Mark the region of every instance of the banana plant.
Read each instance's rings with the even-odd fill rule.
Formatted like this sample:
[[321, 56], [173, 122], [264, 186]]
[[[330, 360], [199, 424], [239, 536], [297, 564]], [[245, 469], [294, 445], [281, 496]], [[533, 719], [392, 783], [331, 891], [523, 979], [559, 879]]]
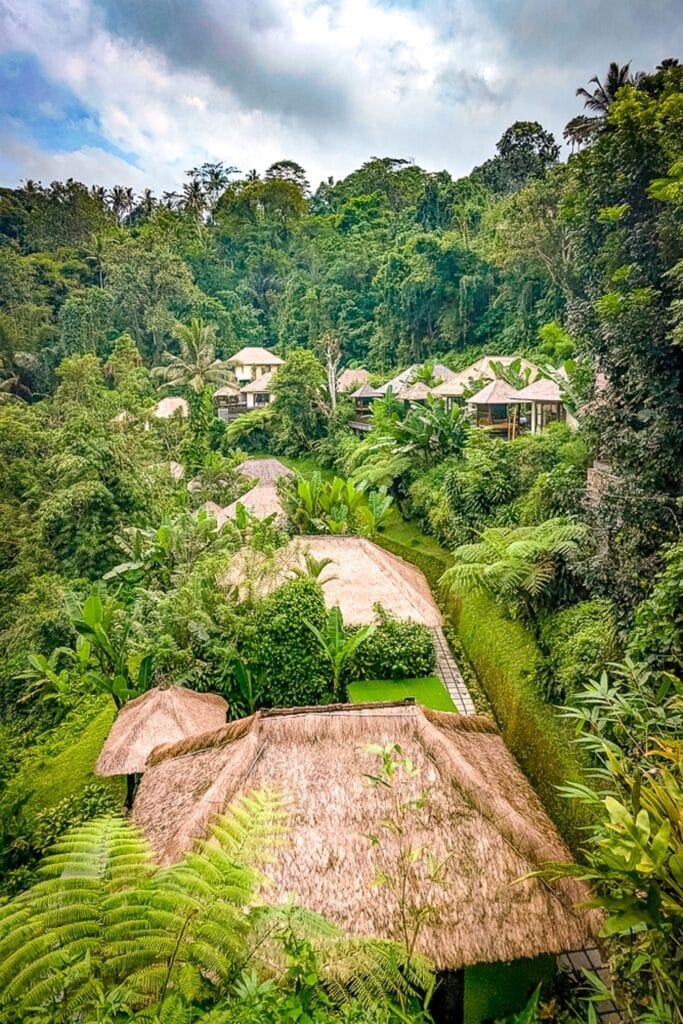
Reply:
[[387, 493], [387, 487], [383, 486], [378, 490], [370, 492], [367, 499], [367, 506], [362, 509], [362, 513], [366, 523], [368, 536], [374, 537], [385, 523], [391, 513], [394, 501], [393, 496]]
[[345, 664], [361, 644], [365, 643], [375, 630], [375, 625], [365, 626], [351, 634], [345, 632], [342, 614], [339, 606], [334, 606], [329, 610], [326, 624], [322, 631], [308, 621], [304, 623], [319, 643], [322, 651], [331, 664], [333, 677], [333, 694], [335, 699], [339, 697], [341, 686], [341, 676]]
[[131, 625], [124, 605], [114, 597], [103, 597], [99, 588], [95, 588], [82, 604], [73, 592], [68, 592], [66, 599], [67, 609], [75, 631], [88, 642], [87, 663], [94, 666], [84, 673], [96, 692], [108, 693], [112, 698], [118, 710], [126, 701], [139, 695], [149, 688], [153, 669], [153, 654], [131, 655], [128, 648], [128, 641]]

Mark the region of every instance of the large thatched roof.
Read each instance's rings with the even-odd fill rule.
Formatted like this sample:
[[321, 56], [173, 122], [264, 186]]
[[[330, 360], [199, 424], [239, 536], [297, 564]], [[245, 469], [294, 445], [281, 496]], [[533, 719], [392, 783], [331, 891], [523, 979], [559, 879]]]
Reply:
[[[303, 904], [325, 914], [351, 934], [400, 938], [395, 900], [386, 886], [372, 886], [380, 861], [367, 836], [382, 834], [382, 821], [391, 814], [389, 793], [382, 787], [373, 787], [365, 776], [378, 770], [377, 757], [368, 752], [368, 744], [397, 743], [421, 773], [402, 782], [402, 797], [412, 799], [428, 788], [430, 797], [424, 813], [411, 816], [412, 846], [426, 845], [438, 861], [446, 859], [443, 882], [431, 883], [422, 868], [408, 896], [436, 908], [422, 930], [417, 947], [443, 969], [483, 962], [505, 961], [580, 948], [594, 939], [595, 917], [573, 909], [587, 894], [577, 882], [566, 880], [553, 884], [537, 879], [518, 880], [549, 860], [569, 861], [570, 856], [538, 799], [488, 718], [433, 711], [405, 703], [307, 708], [259, 713], [201, 737], [153, 752], [134, 804], [134, 819], [145, 832], [163, 863], [176, 862], [234, 796], [260, 788], [279, 789], [290, 802], [290, 843], [279, 853], [267, 899], [279, 901], [291, 893]], [[394, 841], [382, 838], [382, 850], [395, 865]]]
[[466, 400], [470, 404], [477, 405], [500, 404], [506, 404], [514, 401], [516, 394], [516, 390], [502, 380], [498, 379], [492, 381], [477, 393]]
[[[266, 594], [292, 576], [293, 569], [306, 569], [305, 555], [308, 551], [317, 560], [328, 558], [333, 562], [322, 572], [321, 581], [327, 606], [339, 605], [346, 624], [367, 624], [375, 621], [374, 604], [378, 603], [401, 619], [417, 621], [431, 627], [441, 625], [442, 618], [425, 577], [416, 567], [362, 537], [321, 535], [298, 537], [275, 552], [271, 560], [262, 555], [263, 573], [260, 580], [249, 579], [249, 584], [256, 593]], [[246, 586], [246, 577], [258, 569], [251, 553], [249, 571], [245, 573], [244, 554], [238, 552], [227, 571], [225, 582], [239, 586]]]
[[225, 723], [228, 707], [227, 701], [217, 695], [200, 693], [177, 686], [153, 687], [141, 696], [124, 704], [113, 724], [96, 764], [95, 773], [102, 776], [139, 773], [144, 771], [148, 755], [159, 744], [176, 742], [201, 733], [218, 728]]
[[273, 483], [282, 476], [294, 476], [293, 472], [279, 460], [275, 458], [266, 458], [262, 459], [248, 459], [239, 465], [238, 469], [240, 474], [250, 479], [256, 480], [262, 483]]

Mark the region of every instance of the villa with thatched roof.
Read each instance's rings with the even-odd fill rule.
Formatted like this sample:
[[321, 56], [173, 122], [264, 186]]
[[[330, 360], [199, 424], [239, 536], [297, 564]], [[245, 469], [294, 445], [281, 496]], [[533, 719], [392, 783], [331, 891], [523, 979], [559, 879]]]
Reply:
[[[383, 831], [383, 821], [392, 814], [390, 791], [367, 780], [378, 768], [378, 757], [367, 749], [372, 744], [400, 744], [401, 757], [410, 758], [418, 773], [401, 779], [401, 800], [412, 800], [427, 791], [425, 807], [410, 819], [412, 847], [426, 846], [443, 868], [439, 882], [430, 881], [425, 865], [411, 876], [408, 898], [418, 906], [432, 906], [419, 934], [417, 946], [442, 971], [463, 972], [466, 1000], [469, 971], [477, 965], [510, 964], [593, 945], [599, 921], [596, 913], [577, 909], [587, 893], [581, 884], [568, 878], [555, 882], [529, 876], [548, 861], [570, 862], [570, 854], [492, 722], [484, 717], [432, 711], [408, 701], [397, 704], [335, 705], [260, 712], [184, 742], [158, 747], [151, 755], [135, 801], [133, 816], [163, 864], [176, 863], [233, 798], [260, 788], [281, 791], [289, 811], [290, 838], [269, 872], [268, 901], [285, 901], [291, 893], [300, 903], [329, 917], [351, 935], [400, 939], [399, 908], [388, 886], [373, 884], [378, 869], [397, 855], [396, 839]], [[379, 852], [367, 837], [382, 834]]]
[[[296, 537], [269, 557], [260, 555], [262, 573], [259, 579], [247, 581], [247, 576], [255, 574], [258, 553], [236, 553], [222, 582], [240, 588], [249, 586], [252, 593], [264, 596], [291, 577], [298, 570], [305, 570], [305, 556], [307, 552], [317, 560], [332, 559], [320, 580], [327, 608], [339, 606], [346, 624], [361, 625], [370, 624], [376, 620], [375, 604], [379, 602], [385, 610], [404, 620], [411, 620], [433, 628], [441, 626], [442, 617], [426, 579], [418, 568], [363, 537], [347, 535], [314, 535]], [[249, 558], [249, 574], [246, 570], [245, 557]]]

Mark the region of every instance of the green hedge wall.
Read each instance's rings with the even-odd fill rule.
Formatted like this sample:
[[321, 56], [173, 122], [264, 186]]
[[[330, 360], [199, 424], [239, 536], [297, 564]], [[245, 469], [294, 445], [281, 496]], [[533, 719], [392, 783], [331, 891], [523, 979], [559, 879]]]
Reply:
[[447, 600], [447, 614], [456, 627], [461, 643], [479, 678], [491, 703], [506, 744], [531, 782], [568, 844], [575, 850], [585, 841], [585, 827], [590, 824], [590, 813], [585, 806], [565, 799], [556, 790], [566, 782], [583, 782], [584, 766], [576, 746], [571, 742], [572, 730], [543, 699], [533, 678], [540, 654], [534, 639], [521, 623], [505, 619], [495, 604], [487, 595], [470, 592]]

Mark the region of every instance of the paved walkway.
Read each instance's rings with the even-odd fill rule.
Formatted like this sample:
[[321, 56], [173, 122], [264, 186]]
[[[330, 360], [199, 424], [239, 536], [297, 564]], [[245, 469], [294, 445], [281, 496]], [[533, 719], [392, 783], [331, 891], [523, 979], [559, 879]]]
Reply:
[[475, 713], [474, 704], [453, 656], [442, 628], [436, 626], [433, 630], [436, 656], [437, 674], [442, 681], [453, 701], [458, 712], [462, 714], [470, 715]]
[[[604, 964], [600, 951], [597, 947], [587, 947], [581, 950], [572, 951], [557, 957], [558, 966], [572, 975], [576, 984], [585, 985], [586, 980], [584, 972], [587, 971], [597, 976], [606, 987], [611, 989], [613, 982], [608, 969]], [[621, 1024], [625, 1019], [624, 1015], [616, 1003], [612, 999], [594, 1003], [597, 1017], [601, 1024]]]

